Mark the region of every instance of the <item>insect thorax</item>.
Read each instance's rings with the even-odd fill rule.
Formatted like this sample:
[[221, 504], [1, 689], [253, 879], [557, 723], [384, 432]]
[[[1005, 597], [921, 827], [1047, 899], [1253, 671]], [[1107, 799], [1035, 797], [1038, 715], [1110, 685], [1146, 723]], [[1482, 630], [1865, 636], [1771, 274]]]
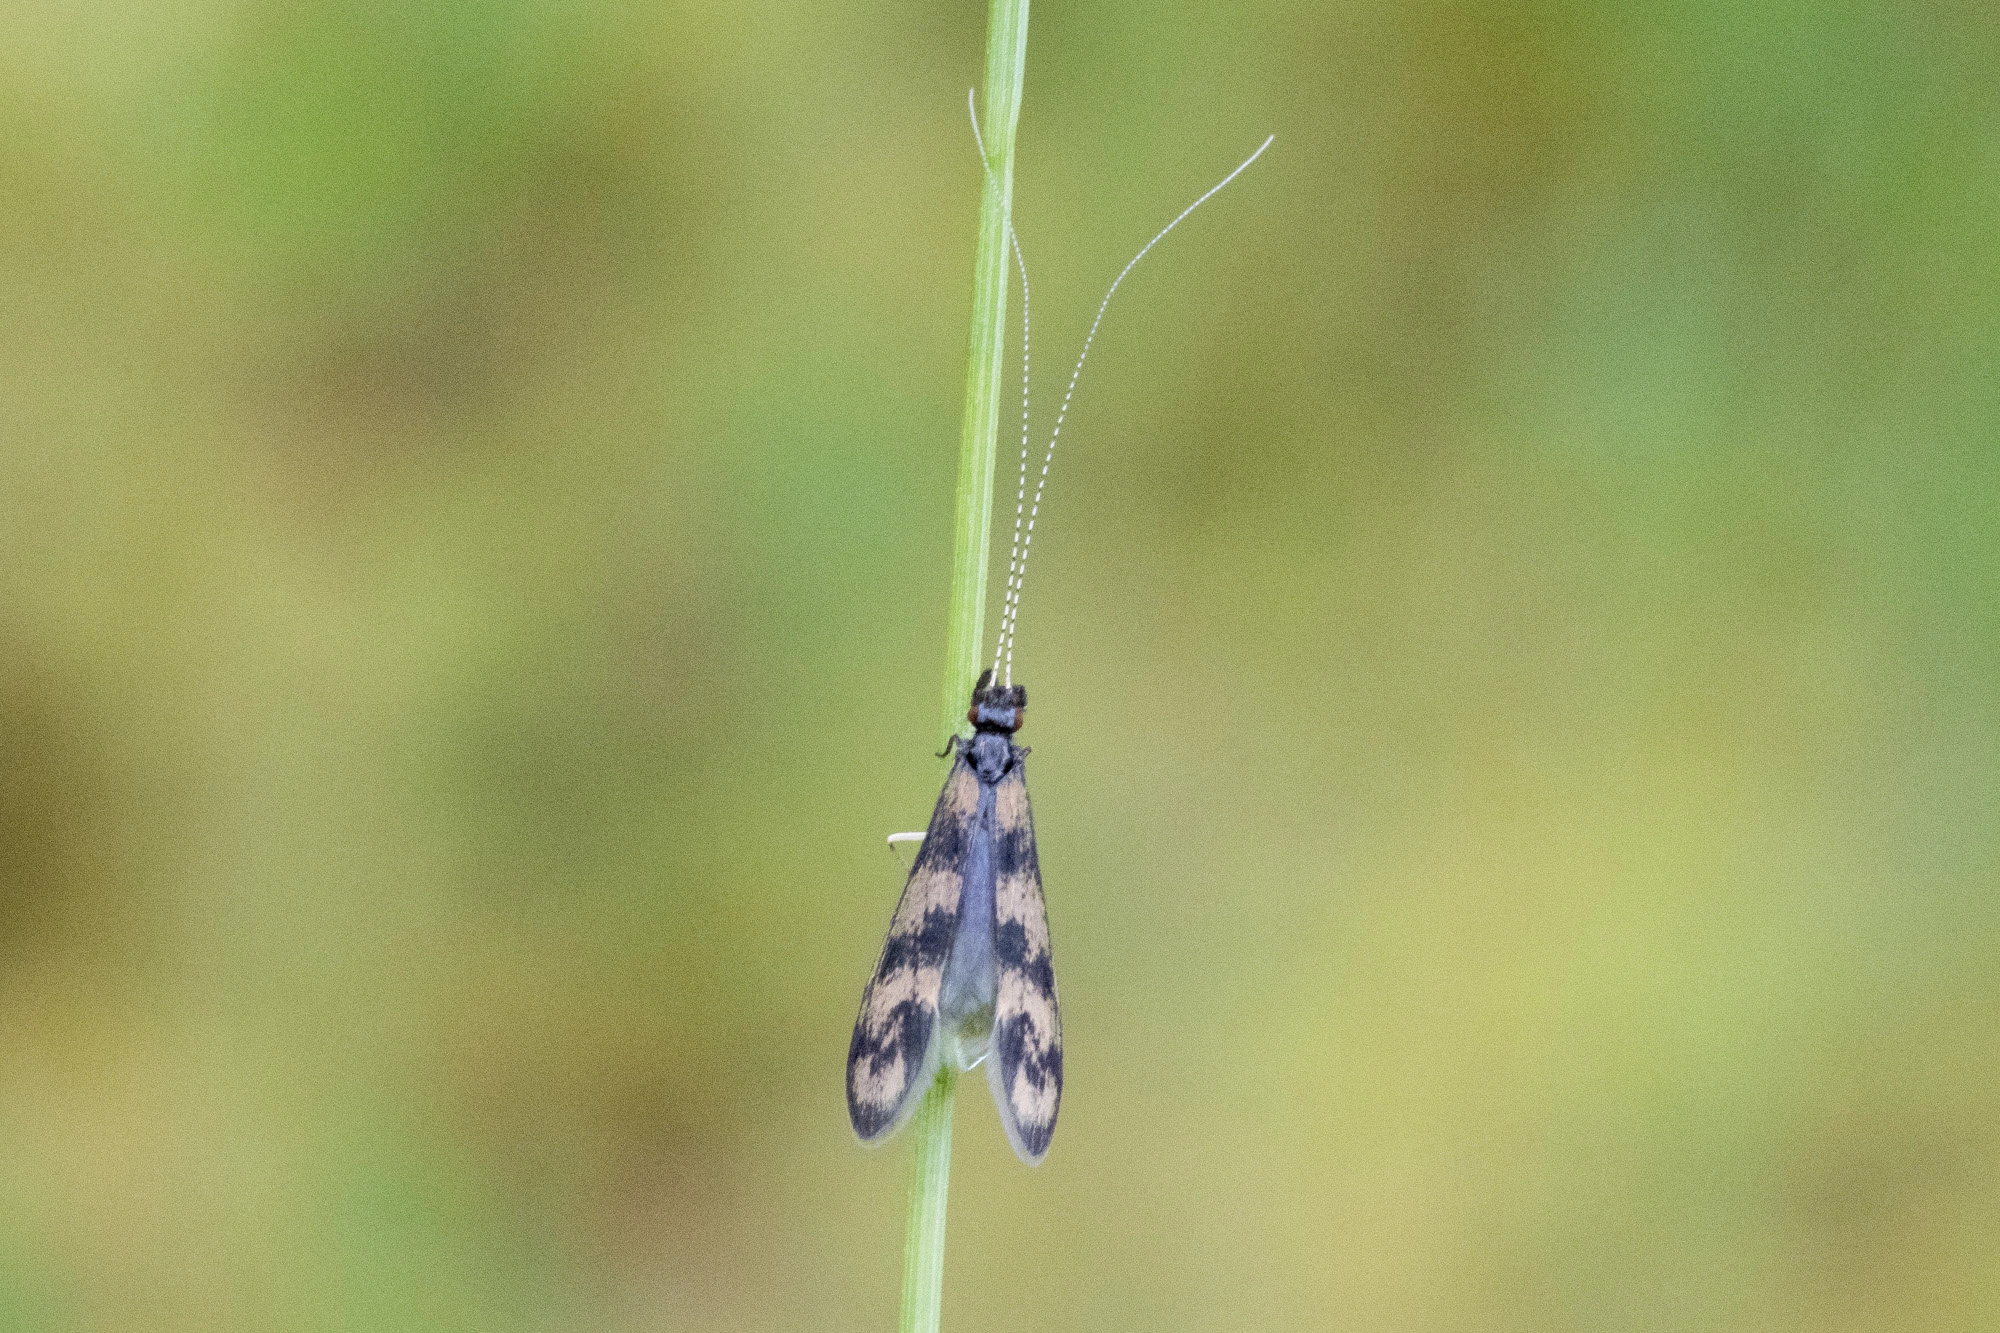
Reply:
[[998, 731], [979, 731], [971, 740], [961, 742], [968, 761], [982, 784], [990, 785], [997, 782], [1015, 761], [1019, 751], [1007, 733]]

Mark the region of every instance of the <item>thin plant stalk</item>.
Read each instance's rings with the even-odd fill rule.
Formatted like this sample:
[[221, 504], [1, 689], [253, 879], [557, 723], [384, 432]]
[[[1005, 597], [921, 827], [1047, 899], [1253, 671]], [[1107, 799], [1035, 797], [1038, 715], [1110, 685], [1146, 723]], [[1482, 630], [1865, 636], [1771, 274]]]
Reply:
[[[953, 572], [943, 693], [943, 741], [958, 733], [981, 662], [998, 433], [1007, 338], [1008, 239], [1015, 137], [1024, 81], [1029, 0], [990, 0], [981, 133], [985, 155], [975, 266], [966, 391], [956, 496]], [[938, 1333], [940, 1317], [955, 1072], [947, 1059], [916, 1114], [912, 1126], [915, 1153], [906, 1240], [900, 1333]]]
[[1007, 223], [1011, 207], [1015, 137], [1024, 76], [1029, 0], [991, 0], [981, 129], [988, 170], [980, 174], [981, 193], [965, 402], [957, 483], [952, 593], [944, 685], [941, 740], [962, 727], [967, 701], [981, 665], [999, 416], [1005, 378], [1009, 261]]
[[937, 1333], [940, 1318], [944, 1246], [948, 1196], [952, 1121], [956, 1073], [946, 1062], [911, 1122], [915, 1147], [909, 1202], [909, 1227], [906, 1239], [901, 1333]]

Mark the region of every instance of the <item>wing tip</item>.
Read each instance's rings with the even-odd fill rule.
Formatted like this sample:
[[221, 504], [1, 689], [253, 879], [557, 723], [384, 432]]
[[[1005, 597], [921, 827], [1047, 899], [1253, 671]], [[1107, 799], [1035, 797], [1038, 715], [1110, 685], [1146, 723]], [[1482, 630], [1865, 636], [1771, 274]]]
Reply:
[[1059, 1069], [1055, 1074], [1054, 1098], [1045, 1121], [1023, 1125], [1003, 1083], [1003, 1061], [996, 1056], [987, 1062], [988, 1082], [1002, 1126], [1011, 1146], [1019, 1159], [1029, 1167], [1037, 1166], [1044, 1160], [1051, 1144], [1061, 1100], [1061, 1081]]
[[880, 1102], [860, 1097], [857, 1092], [857, 1070], [860, 1059], [867, 1058], [858, 1049], [862, 1044], [862, 1034], [858, 1026], [847, 1063], [846, 1097], [851, 1127], [863, 1145], [874, 1146], [893, 1136], [911, 1117], [935, 1080], [939, 1061], [939, 1044], [934, 1030], [929, 1036], [914, 1076], [907, 1081], [893, 1099]]

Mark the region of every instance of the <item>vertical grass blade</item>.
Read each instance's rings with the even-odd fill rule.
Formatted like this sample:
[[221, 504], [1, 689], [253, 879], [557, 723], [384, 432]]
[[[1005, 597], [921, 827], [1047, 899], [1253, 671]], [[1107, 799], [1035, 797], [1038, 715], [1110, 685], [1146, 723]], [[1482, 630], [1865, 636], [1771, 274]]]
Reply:
[[956, 498], [954, 562], [941, 739], [958, 730], [982, 660], [994, 476], [1006, 346], [1009, 263], [1006, 223], [1011, 206], [1015, 134], [1023, 88], [1029, 0], [991, 0], [981, 129], [990, 173], [980, 172], [981, 202], [976, 253], [966, 391]]
[[[981, 128], [988, 169], [980, 173], [981, 194], [964, 413], [956, 496], [953, 568], [940, 740], [956, 735], [981, 664], [999, 415], [1007, 325], [1008, 248], [1006, 226], [1011, 207], [1015, 137], [1024, 79], [1029, 0], [991, 0]], [[947, 1061], [913, 1120], [914, 1160], [906, 1238], [901, 1333], [938, 1333], [940, 1319], [955, 1074]]]
[[940, 1319], [944, 1245], [948, 1196], [953, 1102], [956, 1074], [946, 1063], [912, 1121], [915, 1153], [909, 1199], [909, 1219], [905, 1253], [901, 1333], [938, 1333]]

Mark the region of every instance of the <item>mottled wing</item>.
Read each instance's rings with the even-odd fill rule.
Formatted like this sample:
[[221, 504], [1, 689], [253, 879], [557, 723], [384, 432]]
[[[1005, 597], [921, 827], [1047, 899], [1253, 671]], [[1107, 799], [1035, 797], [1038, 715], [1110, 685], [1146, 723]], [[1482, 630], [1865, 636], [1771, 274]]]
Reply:
[[938, 1068], [938, 1005], [943, 974], [957, 932], [966, 844], [979, 802], [979, 780], [962, 754], [951, 768], [891, 924], [878, 964], [863, 996], [847, 1062], [847, 1095], [852, 1125], [862, 1140], [873, 1142], [897, 1128], [915, 1108]]
[[998, 971], [994, 1031], [988, 1077], [1007, 1134], [1021, 1160], [1033, 1166], [1046, 1154], [1056, 1121], [1062, 1086], [1062, 1050], [1056, 988], [1033, 826], [1022, 763], [1017, 759], [995, 787], [995, 920], [994, 953]]

